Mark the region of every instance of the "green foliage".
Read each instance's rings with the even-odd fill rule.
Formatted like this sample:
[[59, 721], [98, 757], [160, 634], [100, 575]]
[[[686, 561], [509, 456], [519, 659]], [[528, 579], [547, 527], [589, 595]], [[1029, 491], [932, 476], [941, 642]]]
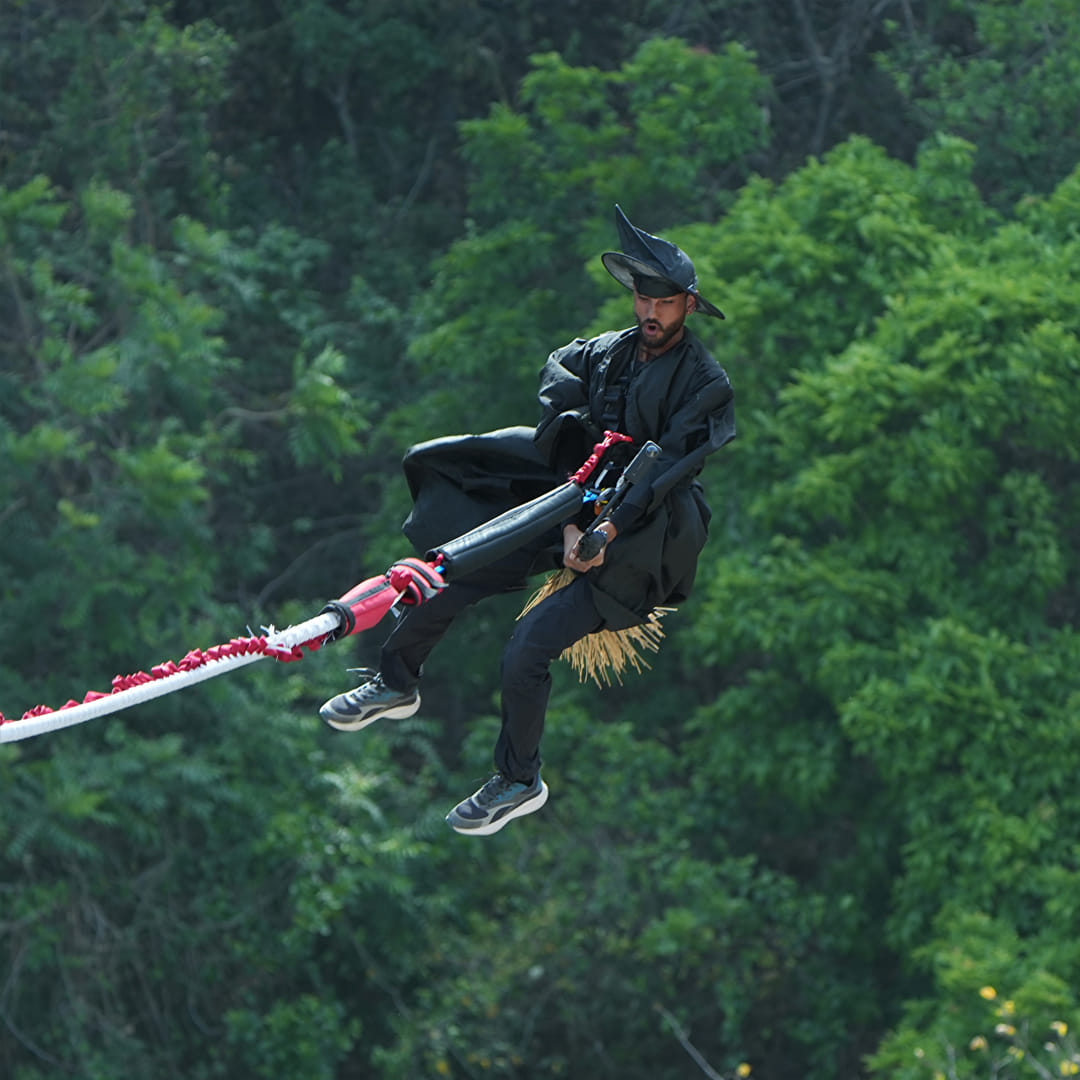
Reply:
[[[208, 499], [204, 462], [199, 459], [203, 411], [212, 404], [211, 381], [228, 366], [222, 354], [218, 314], [199, 299], [177, 290], [161, 257], [125, 242], [126, 203], [99, 184], [88, 195], [92, 223], [82, 233], [77, 208], [40, 178], [12, 191], [0, 189], [4, 242], [0, 252], [7, 287], [2, 302], [14, 328], [3, 346], [8, 391], [0, 404], [0, 434], [6, 458], [18, 466], [6, 477], [6, 526], [0, 545], [6, 580], [4, 614], [8, 627], [26, 623], [26, 633], [5, 633], [4, 663], [41, 677], [50, 627], [31, 612], [53, 610], [53, 623], [71, 631], [92, 626], [126, 652], [140, 636], [133, 615], [138, 600], [167, 584], [178, 607], [202, 604], [214, 570], [202, 508]], [[87, 655], [74, 644], [70, 658], [75, 670], [86, 670]], [[129, 568], [140, 561], [146, 570], [135, 584]]]
[[[746, 171], [746, 158], [766, 137], [759, 103], [766, 87], [745, 50], [733, 46], [718, 54], [696, 51], [675, 40], [655, 39], [645, 44], [617, 71], [572, 67], [556, 54], [538, 55], [522, 85], [520, 111], [496, 104], [486, 118], [463, 123], [463, 151], [472, 168], [469, 192], [470, 230], [437, 262], [433, 287], [416, 303], [421, 332], [414, 338], [409, 354], [433, 387], [421, 403], [459, 431], [501, 426], [512, 416], [531, 424], [535, 374], [548, 351], [577, 335], [595, 305], [596, 291], [583, 265], [611, 241], [613, 206], [618, 201], [635, 217], [637, 207], [650, 207], [649, 228], [659, 231], [665, 220], [716, 214], [727, 200], [727, 187]], [[629, 319], [625, 293], [619, 326]], [[453, 374], [453, 386], [442, 387], [447, 371]], [[670, 152], [675, 141], [682, 147], [677, 160]], [[487, 374], [499, 372], [497, 390]]]
[[933, 968], [935, 980], [951, 1006], [935, 1014], [926, 1004], [908, 1007], [909, 1026], [889, 1035], [870, 1060], [872, 1070], [883, 1075], [922, 1080], [931, 1075], [953, 1079], [997, 1076], [1014, 1080], [1021, 1078], [1076, 1075], [1080, 1070], [1074, 1028], [1077, 1009], [1075, 995], [1064, 981], [1046, 972], [1028, 952], [1022, 939], [1005, 924], [982, 915], [951, 915], [943, 920], [943, 943], [925, 950], [927, 963]]
[[[661, 1016], [673, 1013], [714, 1067], [732, 1071], [745, 1058], [759, 1063], [764, 1074], [780, 1068], [803, 1040], [814, 1043], [813, 1055], [833, 1065], [851, 1046], [851, 1034], [866, 1012], [849, 990], [823, 981], [818, 957], [832, 948], [823, 898], [802, 895], [792, 878], [762, 865], [754, 855], [736, 855], [708, 823], [724, 812], [725, 793], [700, 776], [686, 775], [679, 758], [654, 730], [635, 731], [627, 722], [598, 723], [589, 711], [561, 700], [549, 738], [552, 763], [545, 772], [554, 794], [542, 828], [525, 835], [508, 832], [489, 845], [464, 850], [442, 866], [443, 881], [453, 892], [464, 888], [472, 899], [459, 919], [443, 925], [417, 997], [417, 1014], [397, 1024], [398, 1043], [378, 1057], [388, 1076], [486, 1073], [498, 1076], [569, 1075], [679, 1077], [687, 1065]], [[821, 1011], [802, 1033], [776, 1021], [792, 1007], [812, 1009], [815, 996], [826, 996], [835, 1010], [843, 1000], [843, 1031]], [[470, 741], [474, 758], [485, 753], [489, 733], [478, 730]], [[532, 888], [514, 887], [526, 865]], [[618, 784], [597, 781], [617, 774]]]
[[131, 197], [137, 229], [145, 239], [152, 239], [164, 216], [183, 209], [216, 215], [222, 208], [219, 162], [213, 150], [209, 120], [226, 95], [226, 73], [233, 46], [230, 37], [208, 19], [178, 26], [167, 18], [167, 5], [141, 0], [126, 0], [100, 8], [80, 0], [74, 4], [20, 3], [3, 16], [7, 47], [0, 47], [0, 69], [9, 77], [3, 81], [29, 90], [11, 96], [15, 101], [9, 138], [16, 183], [43, 172], [73, 190], [101, 180]]
[[1048, 192], [1074, 168], [1080, 149], [1075, 120], [1080, 82], [1080, 36], [1077, 31], [1074, 5], [1068, 0], [967, 0], [961, 3], [927, 4], [925, 22], [897, 36], [896, 46], [882, 60], [908, 104], [909, 116], [926, 132], [946, 131], [978, 143], [976, 175], [997, 206], [1005, 207], [1032, 192]]
[[[577, 1075], [674, 1078], [695, 1067], [687, 1046], [725, 1077], [745, 1061], [767, 1078], [1044, 1076], [1076, 1065], [1077, 802], [1069, 773], [1077, 752], [1077, 227], [1074, 30], [1061, 3], [797, 4], [790, 10], [730, 1], [552, 6], [439, 2], [19, 0], [0, 9], [0, 679], [9, 716], [226, 637], [263, 618], [295, 622], [402, 553], [400, 452], [413, 439], [532, 420], [535, 373], [546, 352], [577, 334], [626, 324], [629, 298], [597, 264], [612, 243], [611, 204], [686, 247], [727, 322], [693, 321], [737, 386], [740, 437], [703, 475], [716, 515], [696, 597], [675, 616], [652, 674], [598, 695], [559, 667], [545, 750], [552, 799], [544, 814], [472, 846], [446, 831], [441, 814], [487, 775], [498, 647], [523, 598], [511, 595], [468, 614], [427, 666], [424, 716], [351, 741], [317, 733], [314, 709], [341, 682], [345, 646], [200, 687], [113, 718], [2, 751], [0, 1072], [15, 1079], [267, 1076], [366, 1077]], [[869, 67], [870, 49], [884, 47], [916, 126]]]
[[[411, 962], [398, 946], [425, 904], [407, 870], [424, 856], [425, 844], [390, 823], [391, 787], [386, 755], [368, 754], [363, 775], [329, 746], [316, 747], [310, 726], [297, 724], [291, 703], [304, 693], [303, 679], [281, 677], [285, 682], [215, 684], [174, 714], [163, 734], [168, 703], [57, 736], [47, 756], [5, 748], [0, 765], [9, 811], [0, 830], [0, 858], [6, 883], [5, 948], [16, 961], [6, 974], [5, 1021], [21, 1038], [1, 1043], [6, 1076], [35, 1060], [91, 1079], [146, 1073], [205, 1077], [299, 1075], [334, 1076], [362, 1033], [378, 1037], [381, 1021], [344, 1004], [365, 983], [347, 957], [370, 951], [372, 962], [407, 971]], [[247, 723], [258, 713], [258, 732]]]
[[338, 1062], [350, 1048], [360, 1031], [361, 1025], [358, 1019], [345, 1019], [343, 1007], [338, 1002], [324, 1003], [309, 993], [294, 1001], [278, 1002], [267, 1011], [233, 1010], [226, 1015], [227, 1033], [226, 1040], [232, 1052], [231, 1068], [243, 1075], [272, 1079], [283, 1076], [300, 1076], [333, 1080]]
[[[699, 752], [770, 821], [798, 814], [799, 827], [781, 840], [778, 853], [789, 859], [809, 834], [835, 845], [845, 819], [857, 821], [861, 838], [832, 871], [815, 868], [811, 880], [842, 871], [865, 895], [888, 900], [874, 912], [910, 971], [925, 971], [928, 957], [957, 947], [962, 919], [988, 916], [1023, 943], [1034, 981], [1076, 979], [1074, 950], [1051, 944], [1045, 914], [1072, 859], [1059, 842], [1077, 827], [1069, 764], [1077, 753], [1073, 720], [1080, 699], [1075, 632], [1076, 436], [1063, 417], [1076, 409], [1077, 344], [1068, 314], [1077, 304], [1074, 239], [1049, 225], [1058, 196], [1031, 206], [1040, 230], [1014, 223], [972, 233], [969, 213], [947, 228], [919, 171], [891, 185], [890, 198], [913, 192], [906, 214], [881, 220], [887, 236], [918, 238], [907, 261], [893, 242], [889, 264], [897, 274], [871, 320], [845, 332], [853, 340], [815, 362], [808, 357], [777, 391], [777, 411], [755, 430], [756, 493], [740, 522], [741, 550], [716, 565], [698, 632], [702, 649], [734, 679], [706, 715]], [[899, 1064], [916, 1044], [929, 1055], [943, 1023], [956, 1047], [958, 987], [942, 981], [910, 1011], [877, 1067], [883, 1075], [923, 1076], [926, 1063]], [[846, 295], [850, 261], [833, 254], [829, 270]], [[805, 175], [846, 167], [847, 155], [839, 150], [824, 166], [811, 165]], [[876, 202], [876, 191], [854, 189], [851, 206]], [[844, 319], [818, 308], [819, 324], [831, 331]], [[858, 213], [860, 242], [876, 235]], [[1001, 982], [1001, 974], [972, 973], [971, 978]], [[776, 356], [778, 342], [765, 340], [763, 353]]]
[[[0, 405], [0, 437], [6, 457], [19, 467], [4, 480], [6, 530], [0, 538], [0, 561], [6, 569], [4, 618], [8, 627], [27, 623], [26, 631], [6, 634], [3, 663], [40, 683], [49, 669], [49, 633], [58, 626], [71, 635], [70, 671], [91, 674], [97, 649], [85, 631], [91, 627], [134, 665], [142, 641], [158, 639], [166, 626], [171, 651], [185, 645], [175, 631], [203, 610], [216, 573], [231, 572], [252, 583], [265, 576], [266, 566], [237, 516], [220, 520], [217, 501], [240, 500], [252, 473], [253, 450], [264, 455], [263, 470], [277, 457], [310, 474], [341, 478], [343, 462], [359, 454], [368, 422], [366, 402], [344, 392], [347, 360], [323, 329], [318, 306], [301, 291], [317, 256], [288, 231], [268, 231], [251, 247], [185, 219], [177, 220], [175, 249], [156, 249], [130, 241], [130, 199], [97, 181], [77, 200], [67, 200], [41, 177], [13, 190], [0, 189], [0, 253], [7, 287], [0, 299], [14, 329], [3, 345], [6, 392]], [[267, 326], [281, 327], [289, 362], [278, 364], [269, 348], [247, 384], [234, 382], [241, 362], [227, 351], [234, 318], [260, 308]], [[281, 516], [280, 499], [245, 497], [247, 521]], [[285, 303], [276, 280], [285, 265], [291, 282]], [[51, 623], [31, 615], [45, 609], [56, 613]], [[147, 603], [154, 596], [168, 596], [168, 604]]]

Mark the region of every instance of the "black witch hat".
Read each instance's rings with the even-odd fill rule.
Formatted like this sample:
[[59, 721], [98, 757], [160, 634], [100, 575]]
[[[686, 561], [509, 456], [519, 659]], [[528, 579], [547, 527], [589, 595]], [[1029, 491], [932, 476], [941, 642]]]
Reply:
[[689, 257], [673, 243], [640, 230], [632, 224], [618, 205], [615, 206], [616, 222], [622, 252], [606, 252], [601, 257], [604, 266], [613, 277], [628, 289], [636, 289], [646, 295], [660, 295], [654, 290], [662, 283], [673, 287], [668, 296], [680, 291], [695, 296], [697, 310], [714, 317], [724, 318], [723, 313], [698, 292], [697, 279], [693, 264]]

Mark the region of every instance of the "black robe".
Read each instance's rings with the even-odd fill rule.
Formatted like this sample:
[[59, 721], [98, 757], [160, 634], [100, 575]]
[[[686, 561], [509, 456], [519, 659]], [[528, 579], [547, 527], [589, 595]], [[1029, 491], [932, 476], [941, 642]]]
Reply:
[[[690, 594], [711, 515], [697, 477], [707, 456], [735, 437], [732, 388], [726, 374], [688, 329], [676, 346], [647, 363], [633, 376], [626, 393], [622, 429], [639, 446], [651, 439], [663, 449], [649, 483], [634, 487], [615, 516], [619, 536], [607, 547], [604, 564], [588, 573], [594, 600], [608, 630], [617, 630], [643, 622], [655, 607], [677, 605]], [[415, 504], [403, 530], [420, 555], [506, 510], [565, 482], [587, 457], [604, 432], [596, 419], [603, 416], [606, 389], [636, 350], [639, 332], [633, 328], [574, 341], [550, 355], [540, 375], [541, 420], [535, 429], [514, 427], [478, 435], [451, 436], [419, 444], [406, 453], [403, 465]], [[553, 536], [537, 546], [532, 573], [561, 566], [562, 538]]]

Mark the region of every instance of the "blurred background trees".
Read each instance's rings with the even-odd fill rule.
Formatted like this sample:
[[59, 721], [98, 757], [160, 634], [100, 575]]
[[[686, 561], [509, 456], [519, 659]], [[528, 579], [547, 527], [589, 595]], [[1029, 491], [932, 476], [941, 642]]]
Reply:
[[548, 351], [572, 337], [628, 323], [628, 296], [598, 265], [615, 242], [612, 206], [684, 245], [728, 320], [695, 324], [736, 385], [740, 436], [705, 471], [715, 518], [695, 597], [673, 616], [652, 673], [600, 693], [559, 670], [544, 755], [554, 798], [541, 816], [479, 845], [453, 836], [441, 815], [486, 775], [497, 722], [495, 659], [521, 596], [470, 613], [431, 661], [421, 716], [350, 740], [320, 729], [315, 709], [377, 651], [378, 632], [286, 667], [262, 666], [79, 728], [2, 749], [0, 1067], [13, 1080], [256, 1077], [683, 1077], [703, 1069], [784, 1078], [1067, 1075], [1077, 1016], [1076, 865], [1078, 438], [1076, 75], [1080, 51], [1072, 6], [1059, 1], [817, 0], [547, 5], [472, 2], [17, 0], [0, 10], [0, 702], [9, 719], [266, 622], [296, 622], [403, 553], [401, 452], [419, 438], [533, 421], [535, 375]]

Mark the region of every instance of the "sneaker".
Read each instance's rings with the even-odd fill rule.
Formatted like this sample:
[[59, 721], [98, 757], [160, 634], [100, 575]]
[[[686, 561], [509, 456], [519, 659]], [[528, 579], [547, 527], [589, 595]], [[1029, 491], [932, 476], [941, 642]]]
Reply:
[[460, 833], [470, 835], [489, 835], [495, 833], [514, 818], [537, 811], [545, 804], [548, 796], [548, 788], [538, 774], [530, 784], [512, 781], [497, 773], [474, 794], [457, 805], [446, 817], [447, 824]]
[[420, 695], [416, 689], [406, 692], [396, 690], [386, 685], [380, 673], [371, 669], [349, 669], [368, 678], [361, 685], [354, 689], [336, 696], [325, 703], [319, 710], [320, 717], [330, 726], [340, 731], [358, 731], [381, 718], [401, 719], [414, 715], [420, 707]]

